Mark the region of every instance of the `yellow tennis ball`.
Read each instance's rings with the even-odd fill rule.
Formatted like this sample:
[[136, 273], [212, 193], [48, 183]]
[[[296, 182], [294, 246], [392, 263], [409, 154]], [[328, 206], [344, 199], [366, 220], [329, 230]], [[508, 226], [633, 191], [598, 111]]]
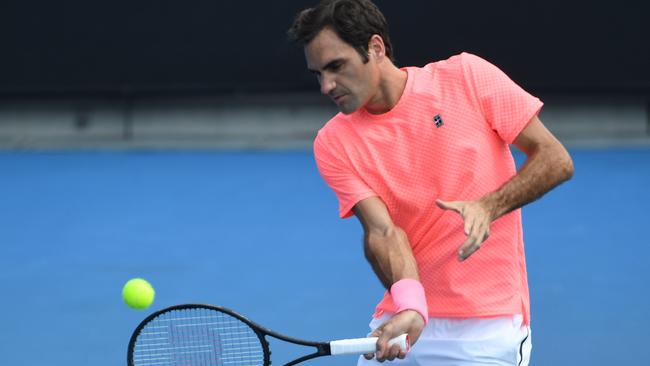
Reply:
[[149, 282], [141, 278], [135, 278], [129, 280], [124, 286], [122, 292], [122, 296], [125, 303], [131, 308], [140, 310], [148, 308], [153, 303], [155, 295], [155, 291]]

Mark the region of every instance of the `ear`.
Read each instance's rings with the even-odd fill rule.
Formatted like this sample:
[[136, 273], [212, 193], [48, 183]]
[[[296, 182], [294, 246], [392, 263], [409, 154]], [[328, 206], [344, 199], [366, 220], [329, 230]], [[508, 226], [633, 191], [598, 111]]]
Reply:
[[381, 61], [385, 56], [385, 47], [384, 42], [381, 36], [375, 34], [371, 36], [368, 45], [368, 51], [370, 55], [376, 59], [377, 61]]

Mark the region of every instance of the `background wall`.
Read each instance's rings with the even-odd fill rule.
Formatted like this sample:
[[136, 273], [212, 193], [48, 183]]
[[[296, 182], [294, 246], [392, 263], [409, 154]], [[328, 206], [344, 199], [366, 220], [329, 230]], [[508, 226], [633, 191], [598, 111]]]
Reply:
[[[288, 43], [285, 33], [297, 11], [311, 5], [315, 1], [210, 1], [128, 0], [96, 1], [68, 0], [63, 2], [6, 0], [0, 4], [0, 92], [7, 94], [90, 92], [110, 94], [192, 92], [277, 92], [313, 90], [315, 82], [305, 68], [301, 50]], [[650, 92], [650, 23], [647, 18], [650, 8], [645, 1], [521, 1], [515, 0], [458, 2], [413, 0], [395, 1], [376, 1], [387, 17], [399, 65], [420, 65], [464, 51], [476, 53], [493, 62], [532, 91], [642, 93]]]

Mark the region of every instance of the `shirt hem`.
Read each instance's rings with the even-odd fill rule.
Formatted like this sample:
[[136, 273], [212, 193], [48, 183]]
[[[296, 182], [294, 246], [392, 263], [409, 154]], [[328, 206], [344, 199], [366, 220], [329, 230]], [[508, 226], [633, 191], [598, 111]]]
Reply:
[[505, 142], [512, 145], [514, 142], [521, 133], [530, 123], [535, 116], [539, 114], [544, 105], [544, 104], [541, 100], [537, 99], [529, 108], [526, 112], [524, 118], [527, 118], [525, 122], [521, 125], [520, 125], [518, 129], [513, 132], [512, 136], [508, 136], [508, 141]]
[[347, 205], [347, 206], [340, 210], [339, 215], [341, 219], [344, 219], [352, 216], [353, 215], [352, 208], [360, 201], [370, 197], [377, 196], [376, 192], [369, 191], [359, 195], [358, 197], [351, 201], [351, 203]]

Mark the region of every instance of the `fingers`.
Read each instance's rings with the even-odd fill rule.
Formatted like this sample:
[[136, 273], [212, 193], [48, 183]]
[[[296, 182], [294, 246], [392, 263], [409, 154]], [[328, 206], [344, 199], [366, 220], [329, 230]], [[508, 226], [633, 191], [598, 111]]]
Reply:
[[[387, 361], [392, 361], [397, 358], [402, 359], [406, 358], [406, 351], [400, 348], [399, 344], [393, 344], [392, 346], [388, 346], [389, 337], [384, 340], [379, 340], [376, 353], [377, 361], [382, 362]], [[367, 354], [363, 356], [367, 359], [372, 359], [372, 354]]]
[[[377, 361], [382, 362], [387, 360], [391, 361], [397, 358], [402, 359], [406, 357], [407, 351], [400, 348], [399, 344], [387, 345], [390, 340], [402, 334], [408, 334], [411, 341], [411, 345], [415, 344], [421, 333], [425, 325], [425, 321], [419, 313], [413, 310], [406, 310], [399, 313], [377, 328], [370, 336], [378, 337], [375, 355]], [[373, 354], [367, 354], [363, 356], [369, 360], [373, 358]]]
[[[489, 231], [490, 227], [488, 222], [483, 221], [479, 222], [472, 220], [467, 233], [469, 238], [465, 241], [462, 245], [458, 253], [459, 261], [463, 261], [465, 260], [480, 248], [482, 243], [489, 237]], [[466, 227], [468, 226], [466, 222]]]
[[387, 354], [385, 355], [385, 359], [389, 361], [392, 361], [397, 358], [403, 359], [406, 355], [407, 354], [403, 351], [401, 349], [398, 344], [393, 344], [388, 350]]
[[388, 345], [388, 341], [392, 338], [392, 327], [390, 323], [386, 323], [379, 334], [379, 338], [377, 342], [377, 348], [376, 357], [378, 361], [382, 362], [387, 359], [389, 360], [394, 359], [395, 356], [390, 352], [393, 352]]
[[[369, 333], [368, 337], [380, 337], [382, 331], [383, 325], [382, 325], [370, 334]], [[375, 354], [373, 353], [368, 353], [363, 355], [365, 359], [370, 360], [374, 358]], [[379, 348], [379, 344], [377, 347], [377, 351]]]
[[388, 341], [393, 338], [392, 331], [393, 326], [392, 326], [390, 321], [388, 321], [374, 331], [370, 336], [374, 337], [378, 337], [376, 349], [375, 353], [364, 354], [364, 358], [369, 360], [376, 356], [377, 361], [382, 362], [389, 360], [393, 360], [399, 356], [400, 350], [399, 345], [388, 346]]
[[483, 207], [479, 201], [451, 201], [449, 202], [437, 199], [436, 203], [441, 209], [452, 210], [458, 213], [462, 216], [464, 221], [463, 230], [468, 237], [459, 249], [458, 254], [459, 261], [465, 260], [480, 248], [481, 244], [489, 237], [490, 224], [491, 220], [487, 210]]
[[466, 202], [460, 201], [451, 201], [449, 202], [438, 199], [437, 198], [436, 203], [440, 208], [447, 210], [451, 210], [456, 212], [462, 216], [464, 220], [464, 233], [469, 236], [473, 226], [474, 222], [473, 217], [467, 217], [464, 211], [465, 206]]
[[470, 236], [463, 244], [459, 250], [458, 253], [458, 260], [462, 262], [462, 261], [466, 260], [469, 256], [479, 249], [479, 247], [474, 243], [476, 242], [475, 238]]
[[447, 210], [452, 210], [460, 214], [462, 213], [462, 207], [463, 202], [459, 201], [449, 201], [449, 202], [438, 199], [436, 199], [436, 204], [441, 208]]
[[464, 221], [464, 231], [465, 235], [470, 236], [472, 232], [474, 227], [475, 221], [474, 217], [466, 217]]

